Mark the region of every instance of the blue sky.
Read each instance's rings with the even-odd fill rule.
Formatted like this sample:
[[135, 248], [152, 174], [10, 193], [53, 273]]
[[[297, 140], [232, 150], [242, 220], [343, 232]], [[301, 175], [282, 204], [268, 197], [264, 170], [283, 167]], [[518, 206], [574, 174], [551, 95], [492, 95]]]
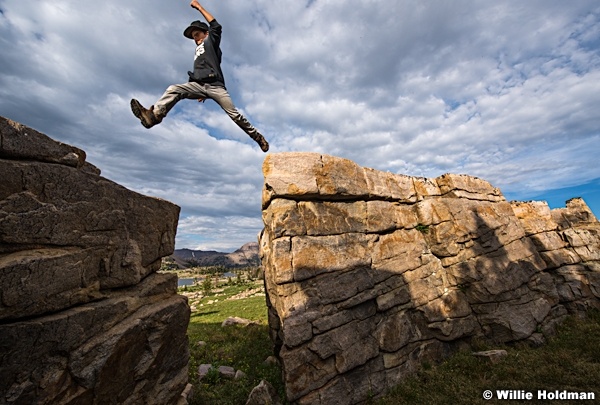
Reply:
[[[576, 197], [581, 197], [598, 218], [600, 215], [600, 179], [595, 179], [594, 181], [580, 185], [551, 190], [547, 190], [539, 194], [530, 196], [525, 198], [517, 198], [520, 200], [537, 200], [546, 201], [551, 208], [560, 208], [565, 206], [565, 202], [570, 199]], [[510, 194], [505, 193], [505, 197], [510, 200], [512, 199]]]
[[[563, 206], [566, 200], [580, 195], [599, 216], [600, 169], [597, 162], [600, 149], [600, 5], [597, 0], [511, 0], [501, 1], [375, 0], [367, 2], [332, 0], [279, 1], [273, 0], [208, 0], [202, 3], [223, 26], [223, 71], [235, 104], [271, 143], [271, 152], [310, 151], [345, 157], [367, 167], [414, 176], [436, 177], [447, 172], [477, 176], [500, 188], [509, 200], [547, 199], [551, 207]], [[147, 106], [155, 102], [169, 84], [185, 82], [192, 63], [195, 45], [181, 34], [191, 21], [202, 17], [186, 1], [140, 0], [91, 2], [78, 0], [0, 0], [0, 114], [35, 128], [60, 141], [83, 148], [106, 177], [141, 193], [167, 199], [183, 207], [176, 247], [230, 251], [255, 238], [262, 227], [260, 207], [263, 152], [212, 102], [182, 101], [159, 126], [146, 131], [131, 114], [128, 101], [134, 96]]]

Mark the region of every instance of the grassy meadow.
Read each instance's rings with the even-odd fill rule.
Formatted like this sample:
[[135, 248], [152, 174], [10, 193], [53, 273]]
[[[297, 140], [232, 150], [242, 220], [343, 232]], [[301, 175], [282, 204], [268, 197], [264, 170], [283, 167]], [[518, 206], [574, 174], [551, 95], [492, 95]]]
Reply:
[[[556, 335], [548, 338], [547, 344], [534, 348], [522, 342], [513, 346], [483, 346], [477, 349], [485, 350], [499, 348], [507, 350], [508, 356], [496, 364], [491, 364], [488, 360], [472, 356], [470, 352], [457, 353], [439, 365], [425, 365], [421, 371], [405, 380], [403, 384], [393, 389], [387, 397], [376, 403], [382, 405], [421, 404], [425, 405], [458, 404], [481, 404], [522, 403], [549, 404], [600, 403], [600, 311], [591, 311], [586, 319], [569, 318], [560, 326]], [[537, 390], [557, 391], [594, 392], [597, 400], [561, 400], [545, 401], [537, 399]], [[501, 400], [496, 398], [496, 390], [520, 390], [533, 393], [533, 400]], [[493, 399], [483, 400], [483, 393], [490, 389], [494, 394]]]
[[[508, 356], [496, 364], [491, 364], [488, 360], [474, 357], [470, 352], [458, 353], [440, 364], [424, 364], [422, 370], [405, 380], [403, 384], [395, 388], [384, 398], [370, 401], [374, 405], [421, 404], [427, 405], [503, 403], [507, 400], [492, 399], [487, 401], [482, 398], [483, 391], [504, 389], [530, 391], [535, 393], [539, 390], [565, 390], [582, 392], [595, 391], [597, 401], [549, 401], [545, 403], [600, 403], [600, 311], [591, 311], [587, 319], [570, 318], [560, 327], [557, 335], [548, 339], [548, 343], [535, 349], [523, 343], [511, 346], [480, 346], [477, 350], [500, 349], [508, 350]], [[260, 291], [263, 281], [243, 281], [239, 280], [208, 289], [206, 285], [180, 288], [180, 293], [186, 293], [193, 308], [188, 333], [190, 341], [190, 381], [194, 386], [194, 396], [190, 404], [230, 405], [245, 404], [251, 390], [263, 379], [268, 381], [277, 389], [283, 401], [284, 391], [280, 366], [265, 364], [265, 360], [272, 355], [272, 345], [268, 335], [267, 312], [264, 295]], [[216, 373], [211, 373], [199, 383], [197, 367], [201, 364], [224, 365], [243, 371], [248, 377], [239, 381], [223, 379]], [[257, 325], [221, 327], [221, 323], [231, 315], [255, 321]], [[259, 293], [240, 299], [229, 299], [247, 291]], [[535, 396], [533, 401], [508, 401], [514, 403], [542, 403]]]
[[[189, 295], [189, 303], [197, 309], [192, 312], [188, 329], [190, 345], [190, 381], [194, 386], [194, 395], [190, 405], [220, 405], [245, 404], [251, 390], [264, 379], [271, 383], [278, 391], [281, 398], [285, 395], [279, 366], [264, 363], [266, 359], [274, 353], [268, 333], [267, 310], [261, 281], [223, 283], [207, 292], [205, 286], [179, 288], [180, 292]], [[199, 383], [198, 378], [198, 367], [202, 364], [212, 364], [215, 369], [221, 366], [229, 366], [246, 373], [246, 378], [236, 381], [221, 378], [217, 372], [210, 373]], [[241, 317], [258, 323], [245, 326], [235, 326], [221, 327], [222, 322], [229, 317]], [[240, 299], [230, 299], [244, 292], [253, 291], [261, 289], [260, 294]], [[193, 298], [194, 294], [202, 292], [202, 298]]]

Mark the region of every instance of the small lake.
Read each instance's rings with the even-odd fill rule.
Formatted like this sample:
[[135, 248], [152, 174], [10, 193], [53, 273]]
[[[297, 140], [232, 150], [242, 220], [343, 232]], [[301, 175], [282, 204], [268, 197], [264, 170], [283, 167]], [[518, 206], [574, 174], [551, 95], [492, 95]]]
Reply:
[[[194, 285], [194, 282], [199, 280], [196, 278], [197, 279], [191, 278], [179, 278], [178, 281], [178, 287], [189, 286]], [[230, 278], [237, 277], [237, 274], [231, 272], [227, 272], [223, 274], [222, 273], [221, 277], [226, 278]], [[200, 281], [202, 280], [201, 278]]]
[[186, 286], [190, 286], [194, 284], [194, 279], [192, 278], [182, 278], [178, 279], [178, 287]]

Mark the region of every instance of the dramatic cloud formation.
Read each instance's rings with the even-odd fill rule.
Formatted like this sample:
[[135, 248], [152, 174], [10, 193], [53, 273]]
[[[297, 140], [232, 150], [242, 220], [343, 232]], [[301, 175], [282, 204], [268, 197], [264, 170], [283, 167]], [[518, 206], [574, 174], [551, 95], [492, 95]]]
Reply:
[[[376, 0], [367, 2], [332, 0], [281, 1], [269, 0], [207, 0], [201, 3], [223, 24], [223, 70], [234, 102], [271, 143], [271, 152], [314, 151], [349, 158], [364, 166], [410, 175], [435, 177], [449, 171], [482, 177], [503, 190], [508, 199], [544, 198], [556, 205], [554, 198], [569, 190], [583, 196], [596, 214], [600, 214], [600, 171], [597, 161], [600, 148], [600, 6], [596, 0], [563, 1], [543, 0], [490, 2], [482, 0], [435, 1]], [[192, 63], [194, 44], [181, 34], [190, 21], [203, 18], [184, 1], [139, 0], [92, 2], [76, 0], [0, 0], [0, 114], [35, 128], [59, 140], [81, 147], [88, 153], [88, 160], [102, 169], [104, 176], [142, 193], [167, 199], [183, 207], [176, 247], [230, 250], [255, 239], [262, 226], [260, 210], [262, 151], [212, 102], [181, 101], [160, 126], [147, 130], [132, 116], [128, 104], [132, 96], [150, 106], [170, 84], [185, 82]]]

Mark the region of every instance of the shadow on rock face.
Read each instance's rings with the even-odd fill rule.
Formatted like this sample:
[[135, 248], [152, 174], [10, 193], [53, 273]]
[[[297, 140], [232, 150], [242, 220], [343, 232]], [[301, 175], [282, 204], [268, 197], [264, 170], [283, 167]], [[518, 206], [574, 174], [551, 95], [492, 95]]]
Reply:
[[[437, 361], [469, 343], [473, 337], [508, 342], [534, 338], [539, 330], [549, 330], [566, 313], [600, 306], [598, 276], [600, 258], [594, 254], [582, 255], [583, 247], [596, 252], [600, 249], [600, 226], [582, 200], [560, 215], [572, 219], [567, 229], [546, 213], [547, 204], [506, 202], [500, 191], [483, 180], [468, 176], [448, 174], [432, 179], [396, 175], [363, 168], [346, 159], [311, 153], [285, 153], [268, 155], [264, 163], [263, 217], [265, 228], [259, 239], [268, 297], [271, 335], [282, 363], [288, 400], [298, 404], [354, 404], [382, 395], [425, 362]], [[569, 238], [570, 231], [581, 236]]]

